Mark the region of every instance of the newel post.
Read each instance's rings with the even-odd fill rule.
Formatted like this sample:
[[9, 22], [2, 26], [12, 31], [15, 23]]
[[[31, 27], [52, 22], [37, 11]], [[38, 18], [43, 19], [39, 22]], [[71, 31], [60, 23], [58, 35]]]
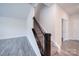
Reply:
[[44, 37], [46, 38], [44, 39], [45, 47], [44, 52], [45, 56], [50, 56], [51, 54], [51, 34], [47, 33], [45, 33]]

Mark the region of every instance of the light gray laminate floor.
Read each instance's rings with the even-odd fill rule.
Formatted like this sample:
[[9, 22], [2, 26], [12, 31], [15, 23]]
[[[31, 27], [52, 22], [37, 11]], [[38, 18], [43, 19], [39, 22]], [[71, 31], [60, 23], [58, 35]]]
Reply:
[[6, 39], [0, 40], [0, 56], [36, 56], [36, 55], [33, 49], [32, 48], [32, 47], [26, 37], [20, 37], [16, 38]]

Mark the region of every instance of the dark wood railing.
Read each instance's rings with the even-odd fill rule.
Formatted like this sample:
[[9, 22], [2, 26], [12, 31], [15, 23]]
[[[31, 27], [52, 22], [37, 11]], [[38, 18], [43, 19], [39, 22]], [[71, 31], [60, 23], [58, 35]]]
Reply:
[[50, 33], [46, 33], [43, 29], [38, 22], [35, 17], [33, 17], [34, 21], [34, 28], [32, 29], [36, 38], [37, 43], [40, 50], [41, 55], [46, 56], [50, 56], [51, 54], [51, 34]]

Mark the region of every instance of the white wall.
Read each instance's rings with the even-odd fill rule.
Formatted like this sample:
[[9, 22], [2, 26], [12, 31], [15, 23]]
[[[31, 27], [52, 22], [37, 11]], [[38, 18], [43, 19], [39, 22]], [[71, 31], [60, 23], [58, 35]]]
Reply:
[[31, 44], [34, 50], [37, 55], [41, 55], [40, 54], [36, 41], [32, 32], [33, 25], [33, 21], [32, 17], [34, 16], [33, 12], [34, 14], [34, 10], [32, 6], [28, 4], [0, 4], [0, 39], [5, 39], [17, 37], [23, 36], [27, 36], [29, 41], [30, 41]]
[[[69, 32], [68, 34], [69, 30], [68, 28], [70, 27], [68, 27], [69, 23], [68, 24], [69, 20], [69, 16], [61, 7], [56, 4], [55, 3], [54, 7], [51, 8], [56, 8], [53, 10], [56, 10], [52, 12], [56, 12], [52, 14], [55, 15], [51, 18], [53, 18], [54, 30], [54, 34], [55, 36], [54, 37], [55, 41], [54, 41], [58, 48], [60, 49], [62, 42], [62, 25], [63, 25], [63, 40], [68, 40], [68, 36]], [[64, 25], [62, 23], [62, 19], [63, 19], [65, 23], [64, 24]], [[50, 20], [50, 22], [51, 22], [51, 21]]]
[[[58, 8], [57, 11], [58, 9], [57, 15], [58, 13], [58, 18], [56, 19], [60, 20], [61, 32], [59, 33], [61, 33], [63, 29], [63, 40], [68, 40], [69, 30], [69, 16], [66, 11], [59, 6], [56, 8]], [[63, 23], [62, 25], [62, 21], [63, 19]], [[62, 26], [63, 24], [63, 28]]]
[[52, 34], [51, 39], [52, 37], [52, 41], [55, 41], [55, 37], [54, 28], [54, 20], [56, 13], [56, 9], [54, 5], [51, 6], [53, 7], [47, 7], [46, 5], [40, 4], [39, 4], [35, 10], [36, 11], [35, 14], [36, 19], [37, 19], [45, 31], [45, 32], [50, 33]]
[[57, 10], [56, 14], [55, 25], [55, 39], [57, 43], [58, 46], [59, 44], [59, 50], [60, 48], [62, 43], [61, 39], [62, 41], [62, 19], [63, 19], [67, 22], [65, 23], [64, 24], [64, 28], [66, 29], [63, 29], [63, 33], [64, 31], [63, 36], [64, 36], [63, 39], [66, 40], [68, 39], [68, 26], [69, 16], [68, 15], [60, 6], [56, 5]]
[[33, 28], [33, 20], [32, 19], [33, 15], [33, 11], [34, 11], [32, 6], [28, 4], [0, 4], [0, 28], [1, 26], [0, 33], [1, 34], [0, 38], [4, 38], [13, 36], [22, 35], [26, 33], [26, 31]]
[[[27, 19], [29, 13], [31, 9], [31, 6], [28, 4], [21, 3], [21, 4], [14, 3], [10, 3], [8, 4], [9, 3], [4, 4], [6, 3], [2, 3], [1, 5], [0, 3], [0, 16], [9, 17], [17, 18], [22, 19]], [[27, 10], [27, 11], [26, 12], [26, 10]]]
[[[68, 16], [66, 12], [61, 8], [57, 5], [55, 4], [51, 5], [53, 6], [47, 7], [42, 4], [39, 4], [36, 10], [35, 16], [37, 20], [38, 19], [39, 22], [42, 26], [47, 32], [52, 34], [52, 38], [51, 36], [52, 40], [53, 42], [54, 40], [54, 42], [57, 46], [59, 49], [61, 45], [62, 29], [62, 25], [61, 20], [62, 18], [66, 20], [68, 20]], [[68, 30], [67, 29], [67, 31], [68, 31]]]
[[[51, 8], [46, 7], [45, 5], [42, 4], [39, 4], [35, 10], [36, 12], [35, 12], [35, 16], [36, 18], [39, 22], [41, 24], [45, 31], [51, 33], [53, 31], [53, 23], [52, 20], [53, 20], [53, 17], [54, 15], [50, 15], [53, 14], [54, 12], [53, 10], [54, 8], [51, 7]], [[51, 22], [50, 21], [51, 21]], [[52, 22], [52, 23], [51, 22]], [[52, 25], [52, 26], [51, 26]]]
[[18, 19], [7, 17], [0, 17], [0, 39], [2, 39], [11, 38], [16, 36], [25, 35], [27, 27], [26, 26], [26, 20], [22, 19]]
[[70, 17], [69, 24], [70, 24], [69, 27], [69, 39], [72, 40], [79, 40], [79, 25], [78, 27], [79, 23], [79, 15], [74, 15]]

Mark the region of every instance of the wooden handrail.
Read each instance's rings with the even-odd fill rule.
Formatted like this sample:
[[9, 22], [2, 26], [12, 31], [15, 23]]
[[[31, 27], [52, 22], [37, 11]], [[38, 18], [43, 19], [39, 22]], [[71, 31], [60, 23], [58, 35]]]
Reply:
[[[51, 54], [51, 34], [50, 33], [46, 33], [40, 25], [38, 21], [37, 21], [35, 17], [33, 17], [34, 21], [34, 24], [35, 22], [37, 27], [38, 25], [39, 30], [40, 30], [44, 37], [44, 48], [43, 53], [44, 53], [45, 56], [50, 56]], [[38, 40], [40, 44], [41, 47], [41, 44], [39, 37]], [[33, 28], [34, 32], [36, 32], [35, 30], [35, 28]], [[36, 37], [38, 34], [36, 33]], [[39, 48], [42, 48], [43, 49], [42, 47]]]
[[34, 21], [38, 24], [37, 25], [39, 28], [42, 34], [45, 35], [45, 32], [38, 22], [35, 17], [33, 17]]

